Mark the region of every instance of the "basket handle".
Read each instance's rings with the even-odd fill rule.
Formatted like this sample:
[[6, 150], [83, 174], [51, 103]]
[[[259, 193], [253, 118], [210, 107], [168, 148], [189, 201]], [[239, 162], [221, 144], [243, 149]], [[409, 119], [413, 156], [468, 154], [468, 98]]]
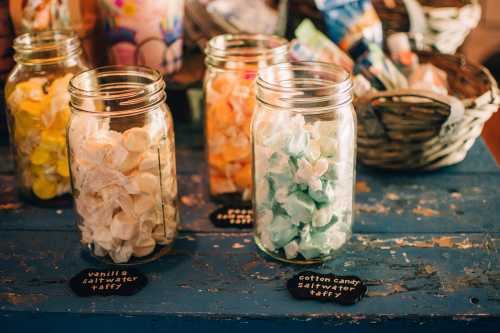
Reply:
[[367, 134], [377, 136], [385, 135], [385, 129], [377, 116], [373, 110], [372, 104], [373, 100], [381, 98], [408, 97], [413, 97], [424, 98], [446, 106], [450, 109], [450, 113], [447, 119], [442, 125], [440, 133], [441, 137], [447, 135], [454, 130], [456, 124], [462, 120], [465, 110], [463, 103], [457, 98], [452, 96], [437, 94], [426, 90], [408, 89], [400, 89], [396, 91], [380, 91], [369, 93], [367, 95], [357, 98], [356, 104], [359, 118], [363, 124]]

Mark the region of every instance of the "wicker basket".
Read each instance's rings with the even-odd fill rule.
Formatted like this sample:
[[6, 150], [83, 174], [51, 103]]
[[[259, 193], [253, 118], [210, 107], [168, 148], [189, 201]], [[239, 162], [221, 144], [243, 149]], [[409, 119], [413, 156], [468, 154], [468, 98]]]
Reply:
[[355, 103], [358, 116], [358, 159], [366, 165], [385, 169], [408, 170], [431, 170], [458, 163], [463, 160], [476, 139], [481, 133], [484, 124], [497, 109], [500, 103], [500, 97], [497, 83], [485, 67], [469, 64], [462, 56], [419, 51], [420, 63], [430, 63], [447, 72], [449, 85], [450, 96], [439, 95], [423, 91], [409, 89], [394, 91], [376, 92], [356, 99]]
[[[416, 1], [422, 6], [423, 13], [425, 17], [424, 22], [427, 27], [422, 33], [424, 47], [435, 49], [443, 53], [453, 54], [461, 46], [471, 30], [477, 26], [480, 20], [481, 14], [481, 7], [478, 0], [420, 0]], [[414, 32], [412, 28], [411, 16], [417, 17], [417, 10], [412, 9], [410, 16], [404, 2], [414, 2], [417, 0], [371, 0], [383, 24], [384, 31], [386, 35], [394, 32]]]

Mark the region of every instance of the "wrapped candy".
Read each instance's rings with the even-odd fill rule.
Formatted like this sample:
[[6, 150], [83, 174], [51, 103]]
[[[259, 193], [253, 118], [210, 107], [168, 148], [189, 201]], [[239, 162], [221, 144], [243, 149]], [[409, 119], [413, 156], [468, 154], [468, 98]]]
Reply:
[[[128, 66], [128, 73], [105, 68], [82, 73], [73, 79], [71, 89], [73, 106], [80, 105], [74, 108], [68, 131], [72, 184], [82, 243], [96, 256], [109, 259], [116, 264], [147, 261], [166, 252], [172, 244], [176, 236], [179, 217], [177, 199], [177, 184], [175, 164], [175, 152], [172, 121], [166, 105], [150, 102], [163, 97], [163, 87], [160, 74], [140, 67], [132, 71]], [[137, 81], [146, 78], [156, 84], [157, 90], [141, 100], [142, 88], [132, 81], [127, 91], [136, 90], [136, 94], [130, 94], [126, 97], [116, 96], [117, 100], [125, 98], [122, 103], [131, 107], [122, 114], [111, 106], [104, 106], [106, 96], [98, 103], [91, 102], [81, 93], [90, 79], [100, 83], [101, 77], [110, 77], [111, 84], [122, 86], [124, 80]], [[152, 103], [151, 107], [134, 108], [133, 103]], [[95, 90], [94, 96], [100, 94], [101, 90]]]
[[[355, 115], [351, 103], [351, 84], [347, 72], [336, 66], [332, 67], [325, 64], [297, 63], [272, 66], [260, 73], [259, 93], [265, 89], [261, 82], [272, 82], [274, 91], [282, 97], [274, 100], [264, 92], [260, 95], [256, 113], [253, 120], [254, 182], [254, 207], [256, 240], [260, 248], [276, 258], [288, 261], [307, 263], [328, 259], [347, 242], [351, 234], [352, 222], [355, 140], [356, 134]], [[317, 86], [301, 86], [290, 90], [290, 84], [296, 81], [305, 82], [313, 76]], [[333, 83], [337, 84], [337, 94], [323, 89]], [[286, 83], [282, 84], [280, 79], [270, 80], [271, 72], [278, 77], [286, 77]], [[293, 96], [284, 99], [287, 93]], [[306, 68], [311, 72], [304, 74]]]
[[337, 46], [327, 37], [320, 31], [316, 29], [313, 23], [310, 20], [306, 19], [296, 28], [295, 33], [297, 40], [292, 41], [290, 48], [290, 54], [295, 60], [304, 61], [321, 61], [336, 64], [351, 72], [353, 68], [353, 62], [349, 56]]
[[369, 42], [381, 45], [383, 35], [381, 22], [370, 0], [315, 0], [316, 5], [323, 14], [327, 28], [328, 36], [342, 49], [346, 51], [360, 39], [364, 39]]
[[66, 125], [70, 115], [69, 106], [69, 94], [66, 87], [73, 74], [66, 74], [65, 76], [57, 78], [50, 83], [46, 78], [36, 77], [16, 84], [12, 92], [7, 99], [7, 103], [10, 110], [14, 125], [12, 129], [15, 148], [18, 152], [17, 167], [21, 172], [22, 176], [21, 180], [24, 187], [30, 188], [36, 197], [43, 200], [50, 199], [70, 191], [69, 171], [67, 158], [66, 139]]
[[206, 112], [205, 121], [205, 131], [210, 190], [212, 197], [216, 199], [229, 195], [236, 200], [249, 200], [252, 186], [250, 131], [250, 126], [255, 104], [255, 78], [258, 69], [269, 64], [285, 60], [287, 55], [287, 40], [278, 37], [258, 35], [222, 35], [212, 39], [207, 49], [207, 60], [208, 68], [205, 78], [204, 87]]
[[19, 35], [14, 42], [16, 66], [9, 75], [5, 88], [5, 93], [12, 150], [15, 160], [18, 191], [26, 199], [39, 204], [57, 205], [66, 203], [66, 200], [58, 200], [60, 196], [70, 192], [70, 182], [66, 143], [66, 127], [70, 116], [69, 103], [68, 83], [75, 73], [86, 69], [85, 61], [82, 56], [79, 39], [71, 33], [58, 31], [49, 31]]

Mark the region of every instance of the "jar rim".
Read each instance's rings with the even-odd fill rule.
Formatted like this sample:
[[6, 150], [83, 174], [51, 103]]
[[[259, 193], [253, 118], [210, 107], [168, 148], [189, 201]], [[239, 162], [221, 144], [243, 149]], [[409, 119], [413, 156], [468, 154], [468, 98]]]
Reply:
[[[341, 107], [352, 102], [352, 85], [351, 74], [340, 66], [331, 63], [307, 61], [297, 61], [291, 62], [281, 63], [269, 66], [260, 70], [257, 79], [257, 89], [258, 87], [257, 99], [261, 102], [271, 107], [278, 107], [293, 108], [294, 112], [301, 112], [306, 113], [327, 111], [332, 108]], [[298, 72], [299, 78], [295, 76]]]
[[221, 34], [210, 39], [205, 50], [207, 64], [214, 64], [219, 61], [233, 60], [242, 62], [253, 63], [269, 59], [278, 55], [283, 55], [288, 52], [289, 44], [288, 40], [282, 37], [274, 35], [256, 34]]
[[46, 30], [48, 31], [25, 33], [20, 35], [14, 39], [13, 46], [16, 53], [14, 57], [17, 62], [50, 63], [59, 61], [62, 59], [70, 57], [81, 53], [81, 46], [79, 38], [73, 31], [67, 30]]
[[[166, 96], [165, 89], [165, 83], [161, 74], [156, 70], [143, 66], [135, 66], [114, 65], [110, 66], [103, 66], [83, 71], [76, 75], [70, 80], [68, 89], [71, 96], [70, 104], [73, 111], [84, 112], [100, 116], [122, 116], [142, 113], [154, 106], [165, 101]], [[106, 108], [103, 112], [87, 106], [97, 101], [113, 103], [115, 109]]]

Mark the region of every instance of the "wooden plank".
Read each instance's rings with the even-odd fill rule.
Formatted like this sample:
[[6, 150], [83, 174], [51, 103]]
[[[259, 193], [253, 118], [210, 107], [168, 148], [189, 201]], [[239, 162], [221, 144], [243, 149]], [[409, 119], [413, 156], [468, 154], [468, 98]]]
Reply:
[[500, 322], [500, 271], [498, 247], [500, 241], [499, 234], [450, 235], [355, 235], [350, 245], [334, 260], [311, 269], [318, 271], [331, 271], [337, 274], [358, 275], [368, 283], [368, 297], [352, 307], [343, 307], [336, 304], [293, 300], [284, 287], [286, 280], [304, 267], [282, 264], [271, 260], [257, 251], [251, 239], [251, 234], [183, 234], [174, 247], [173, 253], [153, 263], [139, 267], [151, 281], [146, 288], [133, 297], [77, 298], [67, 287], [67, 280], [83, 268], [100, 266], [94, 260], [82, 255], [76, 232], [4, 231], [0, 235], [0, 323], [7, 317], [36, 312], [39, 317], [54, 320], [53, 325], [58, 325], [60, 316], [50, 318], [50, 314], [95, 315], [107, 315], [115, 318], [145, 316], [175, 317], [180, 322], [195, 317], [205, 320], [225, 319], [238, 321], [242, 318], [281, 319], [316, 319], [338, 325], [356, 325], [360, 323], [383, 322], [388, 319], [410, 323], [417, 318], [423, 324], [431, 323], [434, 318], [441, 318], [448, 324], [471, 320], [491, 319]]
[[[357, 211], [354, 228], [355, 232], [370, 233], [425, 233], [500, 232], [498, 217], [500, 210], [498, 203], [500, 196], [500, 176], [493, 174], [428, 174], [420, 176], [414, 176], [407, 174], [391, 175], [384, 173], [378, 174], [373, 172], [369, 174], [359, 174], [357, 186]], [[17, 200], [14, 194], [13, 177], [0, 177], [0, 220], [0, 230], [75, 230], [74, 215], [70, 208], [57, 210], [40, 208], [23, 204]], [[209, 213], [215, 209], [216, 205], [210, 201], [205, 180], [200, 174], [179, 174], [182, 230], [197, 232], [218, 232], [222, 230], [214, 227], [208, 219]]]

